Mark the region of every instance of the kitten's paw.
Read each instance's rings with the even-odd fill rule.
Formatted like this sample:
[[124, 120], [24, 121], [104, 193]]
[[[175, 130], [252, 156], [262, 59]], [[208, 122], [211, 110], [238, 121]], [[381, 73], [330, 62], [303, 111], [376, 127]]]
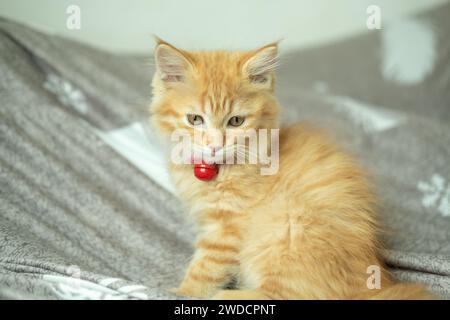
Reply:
[[253, 290], [221, 290], [216, 293], [211, 299], [214, 300], [266, 300], [270, 299], [268, 296], [261, 292]]
[[167, 293], [168, 292], [174, 295], [182, 297], [194, 297], [190, 291], [184, 288], [184, 289], [179, 287], [177, 288], [171, 288], [167, 289]]
[[210, 294], [201, 288], [191, 287], [187, 287], [183, 286], [181, 287], [168, 289], [168, 293], [169, 292], [178, 296], [188, 297], [201, 298], [207, 298], [211, 296], [211, 294]]
[[178, 288], [172, 287], [174, 288], [169, 288], [165, 290], [168, 292], [168, 293], [180, 296], [181, 295], [180, 292], [179, 288]]

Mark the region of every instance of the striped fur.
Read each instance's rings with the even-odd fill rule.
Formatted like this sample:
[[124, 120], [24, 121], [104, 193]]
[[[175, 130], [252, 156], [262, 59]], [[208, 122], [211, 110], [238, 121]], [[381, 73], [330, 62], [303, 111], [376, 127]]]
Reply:
[[[199, 234], [195, 253], [182, 282], [174, 292], [186, 296], [223, 299], [345, 299], [374, 298], [393, 299], [430, 297], [421, 286], [393, 284], [379, 257], [381, 247], [377, 239], [378, 228], [374, 212], [375, 200], [370, 190], [364, 173], [349, 156], [341, 151], [322, 134], [302, 124], [280, 129], [280, 171], [274, 175], [264, 176], [259, 174], [258, 165], [221, 165], [217, 179], [206, 183], [195, 179], [191, 165], [170, 165], [173, 180], [191, 215], [199, 225]], [[246, 128], [278, 128], [279, 105], [274, 95], [274, 73], [277, 45], [273, 44], [249, 52], [189, 52], [178, 49], [159, 39], [156, 51], [157, 71], [153, 80], [153, 102], [151, 106], [152, 120], [166, 138], [174, 129], [183, 128], [193, 131], [184, 121], [186, 114], [193, 113], [207, 115], [215, 128], [223, 129], [223, 119], [235, 112], [247, 115]], [[379, 265], [382, 271], [381, 290], [367, 289], [367, 268], [371, 265]], [[223, 290], [233, 278], [237, 279], [238, 290]]]

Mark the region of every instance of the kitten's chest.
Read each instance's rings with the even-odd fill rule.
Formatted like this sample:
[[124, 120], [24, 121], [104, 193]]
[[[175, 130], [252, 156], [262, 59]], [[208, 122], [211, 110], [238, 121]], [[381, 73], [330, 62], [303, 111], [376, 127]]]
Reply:
[[236, 212], [244, 212], [261, 202], [263, 196], [262, 187], [264, 185], [260, 180], [259, 176], [253, 174], [253, 172], [246, 172], [243, 170], [240, 172], [223, 172], [221, 176], [216, 180], [210, 181], [202, 181], [196, 178], [190, 170], [173, 170], [172, 176], [181, 198], [195, 211], [200, 211], [206, 209], [210, 209], [224, 210]]

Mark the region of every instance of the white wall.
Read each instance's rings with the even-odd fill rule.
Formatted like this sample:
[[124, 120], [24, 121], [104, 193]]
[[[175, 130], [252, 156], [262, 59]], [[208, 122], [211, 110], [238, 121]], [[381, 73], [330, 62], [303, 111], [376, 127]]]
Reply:
[[[410, 13], [419, 12], [450, 0], [299, 0], [295, 1], [259, 0], [193, 0], [189, 1], [179, 0], [0, 0], [0, 15], [12, 18], [44, 30], [76, 39], [116, 52], [151, 52], [153, 44], [152, 34], [155, 34], [179, 46], [192, 49], [231, 48], [251, 48], [283, 37], [282, 45], [284, 50], [309, 46], [344, 37], [366, 29], [366, 9], [368, 5], [375, 4], [381, 7], [383, 23]], [[81, 30], [67, 30], [66, 25], [66, 7], [71, 4], [77, 4], [81, 9]]]

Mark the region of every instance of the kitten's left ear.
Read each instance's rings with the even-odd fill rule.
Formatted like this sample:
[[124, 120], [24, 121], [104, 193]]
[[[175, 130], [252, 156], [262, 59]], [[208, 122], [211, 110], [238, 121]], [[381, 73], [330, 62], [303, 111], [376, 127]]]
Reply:
[[155, 60], [157, 71], [162, 81], [167, 85], [171, 83], [184, 82], [187, 73], [192, 67], [189, 56], [188, 56], [187, 52], [177, 48], [170, 44], [159, 38], [156, 38], [157, 42], [155, 50]]
[[274, 76], [275, 70], [278, 64], [278, 43], [276, 42], [265, 46], [250, 53], [250, 57], [248, 59], [244, 64], [243, 69], [244, 74], [248, 77], [251, 83], [256, 85], [262, 88], [272, 88], [274, 80]]

